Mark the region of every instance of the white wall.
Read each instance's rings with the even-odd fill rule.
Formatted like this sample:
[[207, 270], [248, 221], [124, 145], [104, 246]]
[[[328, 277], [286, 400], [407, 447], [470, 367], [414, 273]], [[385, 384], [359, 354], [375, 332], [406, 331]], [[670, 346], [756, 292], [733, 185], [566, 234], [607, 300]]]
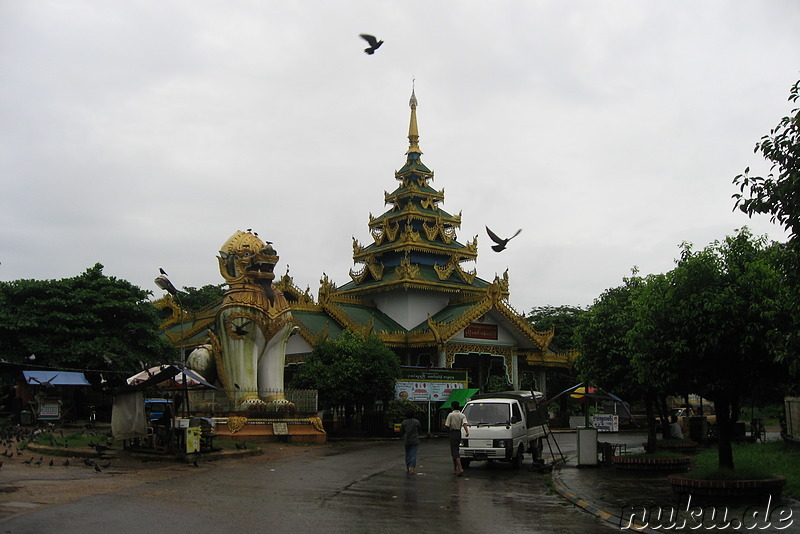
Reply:
[[382, 293], [374, 297], [375, 304], [380, 311], [386, 314], [405, 328], [410, 329], [418, 325], [427, 319], [428, 314], [433, 315], [448, 305], [450, 298], [446, 295], [430, 292], [430, 293], [417, 290], [408, 290]]

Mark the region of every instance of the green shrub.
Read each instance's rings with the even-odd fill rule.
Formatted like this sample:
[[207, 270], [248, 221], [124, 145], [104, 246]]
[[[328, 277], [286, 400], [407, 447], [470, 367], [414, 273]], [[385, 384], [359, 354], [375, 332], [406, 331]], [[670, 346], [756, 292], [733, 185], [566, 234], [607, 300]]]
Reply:
[[406, 412], [409, 410], [413, 410], [417, 419], [425, 415], [425, 411], [417, 404], [411, 401], [404, 399], [394, 399], [389, 402], [384, 417], [386, 424], [393, 425], [402, 422], [406, 417]]

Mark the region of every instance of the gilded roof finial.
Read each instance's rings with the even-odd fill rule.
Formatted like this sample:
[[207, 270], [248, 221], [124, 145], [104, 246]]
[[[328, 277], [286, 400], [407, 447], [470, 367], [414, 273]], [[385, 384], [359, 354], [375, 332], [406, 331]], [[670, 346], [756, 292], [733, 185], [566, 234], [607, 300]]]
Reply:
[[416, 153], [417, 154], [423, 154], [418, 144], [419, 137], [416, 114], [417, 100], [415, 95], [414, 84], [415, 80], [412, 79], [412, 94], [409, 103], [411, 110], [411, 114], [408, 137], [409, 141], [409, 148], [406, 154]]

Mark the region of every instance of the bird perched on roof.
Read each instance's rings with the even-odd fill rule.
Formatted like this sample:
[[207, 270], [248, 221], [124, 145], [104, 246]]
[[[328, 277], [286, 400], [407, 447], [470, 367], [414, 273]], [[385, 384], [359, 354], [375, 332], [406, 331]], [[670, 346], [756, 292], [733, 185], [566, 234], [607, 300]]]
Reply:
[[378, 40], [373, 36], [368, 34], [360, 34], [360, 37], [368, 42], [370, 46], [363, 51], [367, 54], [370, 55], [374, 54], [377, 49], [382, 45], [384, 41]]
[[159, 268], [160, 275], [161, 274], [165, 276], [169, 276], [168, 275], [163, 268]]
[[487, 233], [492, 240], [497, 244], [491, 247], [494, 251], [499, 252], [505, 249], [508, 242], [515, 237], [521, 232], [521, 229], [517, 230], [517, 232], [509, 238], [505, 239], [499, 237], [486, 226]]

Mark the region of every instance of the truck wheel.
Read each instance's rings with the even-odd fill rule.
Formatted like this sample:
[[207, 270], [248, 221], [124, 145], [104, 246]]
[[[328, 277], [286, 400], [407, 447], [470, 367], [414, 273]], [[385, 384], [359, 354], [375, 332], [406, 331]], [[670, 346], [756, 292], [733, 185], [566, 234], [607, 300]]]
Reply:
[[530, 451], [532, 455], [534, 461], [541, 459], [543, 450], [543, 443], [541, 437], [531, 444]]
[[516, 454], [512, 460], [512, 466], [515, 468], [520, 468], [522, 464], [523, 460], [524, 453], [523, 450], [523, 445], [520, 445], [517, 450]]

